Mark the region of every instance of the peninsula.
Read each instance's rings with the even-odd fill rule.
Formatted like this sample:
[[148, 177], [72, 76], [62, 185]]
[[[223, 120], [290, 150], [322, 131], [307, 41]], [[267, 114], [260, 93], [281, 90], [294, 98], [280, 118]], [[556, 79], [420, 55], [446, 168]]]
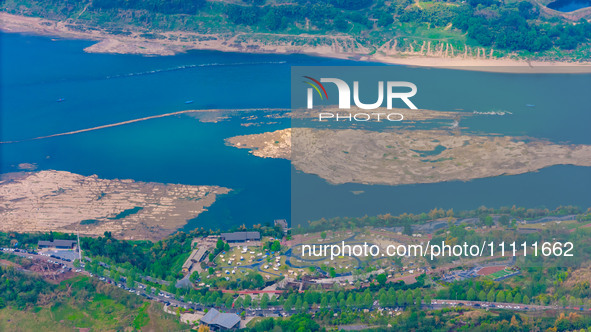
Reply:
[[333, 184], [355, 183], [395, 185], [452, 181], [467, 181], [480, 178], [527, 173], [551, 166], [565, 164], [583, 166], [591, 166], [591, 145], [564, 145], [518, 137], [504, 136], [483, 136], [463, 134], [440, 130], [399, 130], [388, 132], [381, 132], [351, 129], [339, 130], [300, 128], [294, 128], [260, 134], [240, 136], [228, 139], [227, 143], [235, 147], [250, 149], [253, 155], [260, 157], [291, 159], [295, 168], [306, 173], [315, 174]]
[[79, 231], [84, 235], [98, 236], [107, 231], [121, 238], [138, 240], [143, 239], [157, 240], [169, 235], [179, 228], [185, 225], [187, 220], [196, 217], [215, 202], [216, 196], [228, 193], [231, 189], [215, 186], [199, 186], [145, 182], [122, 179], [100, 179], [96, 175], [86, 176], [63, 171], [46, 170], [37, 172], [25, 172], [5, 174], [0, 182], [0, 232], [42, 232], [57, 231], [72, 232]]

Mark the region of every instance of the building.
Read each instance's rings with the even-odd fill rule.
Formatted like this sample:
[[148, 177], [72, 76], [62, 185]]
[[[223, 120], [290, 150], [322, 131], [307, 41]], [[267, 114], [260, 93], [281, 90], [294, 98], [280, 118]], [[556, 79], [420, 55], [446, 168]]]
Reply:
[[53, 241], [38, 241], [38, 249], [45, 248], [68, 249], [73, 249], [78, 241], [72, 240], [55, 240]]
[[176, 288], [186, 289], [190, 289], [192, 286], [192, 282], [190, 281], [188, 276], [185, 277], [177, 281], [175, 285]]
[[183, 274], [184, 273], [188, 273], [191, 269], [194, 263], [198, 263], [202, 261], [204, 257], [207, 252], [206, 248], [202, 247], [194, 250], [184, 263], [182, 267]]
[[211, 330], [226, 330], [230, 329], [237, 328], [240, 321], [240, 317], [236, 314], [230, 313], [221, 313], [212, 307], [201, 319], [200, 321], [210, 327]]
[[235, 232], [231, 233], [222, 233], [221, 236], [222, 240], [223, 240], [230, 243], [231, 242], [239, 242], [256, 241], [260, 241], [261, 237], [259, 232]]
[[277, 226], [281, 227], [284, 232], [287, 233], [288, 229], [289, 229], [288, 224], [286, 219], [276, 219], [278, 220], [274, 220], [274, 225]]

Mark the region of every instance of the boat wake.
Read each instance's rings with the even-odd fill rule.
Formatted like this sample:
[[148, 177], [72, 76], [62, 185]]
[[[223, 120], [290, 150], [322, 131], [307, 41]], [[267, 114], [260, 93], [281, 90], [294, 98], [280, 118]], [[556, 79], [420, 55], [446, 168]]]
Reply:
[[270, 64], [285, 64], [287, 61], [271, 61], [267, 62], [249, 62], [227, 63], [215, 63], [195, 64], [183, 65], [174, 67], [159, 69], [150, 70], [148, 71], [119, 74], [107, 76], [106, 75], [105, 79], [112, 79], [129, 77], [150, 75], [168, 72], [180, 71], [183, 70], [204, 67], [231, 66], [259, 65]]

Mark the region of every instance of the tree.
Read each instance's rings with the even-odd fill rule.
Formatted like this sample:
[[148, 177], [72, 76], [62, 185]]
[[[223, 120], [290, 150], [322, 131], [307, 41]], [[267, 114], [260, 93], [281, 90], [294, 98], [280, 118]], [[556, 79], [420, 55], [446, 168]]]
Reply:
[[474, 289], [472, 288], [470, 288], [467, 293], [466, 297], [468, 301], [472, 301], [476, 299], [476, 293]]
[[516, 303], [521, 303], [522, 299], [522, 297], [520, 293], [517, 293], [513, 298], [513, 302]]
[[242, 298], [241, 297], [237, 297], [235, 301], [234, 302], [235, 307], [238, 308], [244, 308], [244, 303]]
[[388, 299], [386, 294], [384, 293], [385, 294], [381, 294], [379, 298], [379, 302], [380, 306], [384, 307], [388, 305]]
[[349, 307], [353, 307], [355, 303], [354, 302], [353, 294], [351, 292], [347, 298], [346, 303], [346, 305]]
[[252, 299], [250, 295], [246, 294], [248, 295], [245, 295], [244, 300], [243, 302], [245, 307], [250, 307], [252, 303]]
[[268, 12], [263, 18], [263, 22], [264, 24], [268, 29], [273, 31], [283, 29], [287, 23], [287, 21], [281, 14], [278, 10], [277, 8], [271, 8]]
[[487, 301], [490, 302], [494, 302], [496, 297], [495, 296], [494, 290], [491, 289], [487, 296]]
[[499, 290], [496, 295], [496, 302], [505, 302], [505, 295], [504, 291], [500, 290]]
[[189, 278], [191, 282], [196, 283], [199, 279], [199, 275], [198, 271], [194, 271], [190, 276], [190, 278]]
[[524, 304], [528, 304], [530, 303], [530, 299], [526, 294], [523, 298], [522, 303]]
[[387, 275], [384, 273], [383, 273], [376, 276], [376, 280], [379, 284], [379, 285], [383, 287], [386, 283], [387, 279]]
[[479, 302], [480, 301], [485, 301], [487, 300], [487, 296], [485, 292], [483, 291], [485, 290], [481, 290], [478, 295]]
[[506, 296], [505, 297], [505, 301], [510, 303], [513, 302], [513, 297], [511, 293], [512, 292], [507, 292]]
[[218, 252], [222, 251], [224, 248], [224, 241], [220, 238], [219, 238], [216, 244], [216, 248]]
[[385, 12], [381, 12], [379, 15], [378, 19], [377, 24], [379, 27], [384, 27], [388, 26], [394, 22], [394, 18], [393, 18], [392, 14]]
[[411, 305], [414, 303], [414, 300], [412, 292], [408, 291], [407, 290], [406, 299], [406, 304], [410, 306]]
[[510, 225], [509, 224], [510, 220], [509, 216], [505, 215], [503, 215], [499, 217], [499, 223], [504, 226]]
[[424, 299], [425, 303], [427, 306], [431, 306], [432, 300], [432, 299], [430, 295], [426, 295]]
[[368, 292], [364, 297], [364, 304], [366, 308], [370, 308], [371, 307], [373, 303], [373, 299], [370, 293]]
[[260, 305], [261, 309], [267, 309], [268, 307], [269, 297], [267, 293], [263, 294], [261, 298]]
[[334, 27], [337, 31], [344, 32], [348, 30], [349, 25], [347, 21], [341, 16], [338, 16], [333, 22]]
[[299, 296], [298, 296], [296, 301], [295, 304], [295, 309], [298, 311], [302, 311], [303, 309], [303, 302], [301, 297]]
[[531, 19], [535, 18], [539, 16], [539, 12], [538, 8], [533, 6], [530, 2], [526, 1], [521, 1], [518, 5], [518, 10], [521, 15], [525, 18], [527, 19]]
[[417, 296], [416, 294], [415, 301], [415, 308], [417, 311], [421, 309], [422, 301], [422, 299], [420, 293]]
[[275, 252], [279, 252], [281, 249], [281, 245], [279, 241], [277, 240], [273, 242], [271, 246], [271, 251]]
[[405, 300], [404, 293], [402, 292], [400, 292], [397, 297], [397, 305], [401, 307], [405, 305]]

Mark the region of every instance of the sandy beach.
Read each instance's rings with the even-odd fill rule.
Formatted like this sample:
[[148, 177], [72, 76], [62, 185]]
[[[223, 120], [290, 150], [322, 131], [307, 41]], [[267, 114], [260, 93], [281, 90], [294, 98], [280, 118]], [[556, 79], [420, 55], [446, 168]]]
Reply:
[[[261, 53], [291, 54], [296, 53], [316, 56], [349, 59], [364, 61], [422, 67], [431, 67], [481, 71], [515, 73], [591, 73], [591, 62], [565, 62], [531, 61], [512, 59], [497, 59], [486, 56], [483, 51], [481, 57], [471, 57], [463, 55], [451, 56], [444, 56], [435, 53], [431, 56], [422, 55], [381, 48], [372, 55], [370, 49], [360, 44], [351, 36], [314, 36], [304, 35], [294, 36], [270, 34], [213, 34], [207, 35], [188, 32], [158, 32], [163, 38], [156, 40], [149, 40], [140, 36], [143, 31], [133, 31], [128, 35], [112, 35], [99, 29], [77, 29], [69, 22], [53, 21], [39, 18], [14, 15], [2, 12], [0, 16], [0, 28], [3, 32], [14, 33], [26, 33], [67, 38], [92, 40], [98, 42], [86, 48], [85, 52], [96, 53], [137, 54], [152, 56], [168, 56], [191, 50], [212, 50], [228, 52]], [[306, 40], [312, 38], [323, 38], [328, 44], [309, 45]], [[267, 40], [279, 37], [295, 39], [301, 43], [287, 42], [271, 42]]]

